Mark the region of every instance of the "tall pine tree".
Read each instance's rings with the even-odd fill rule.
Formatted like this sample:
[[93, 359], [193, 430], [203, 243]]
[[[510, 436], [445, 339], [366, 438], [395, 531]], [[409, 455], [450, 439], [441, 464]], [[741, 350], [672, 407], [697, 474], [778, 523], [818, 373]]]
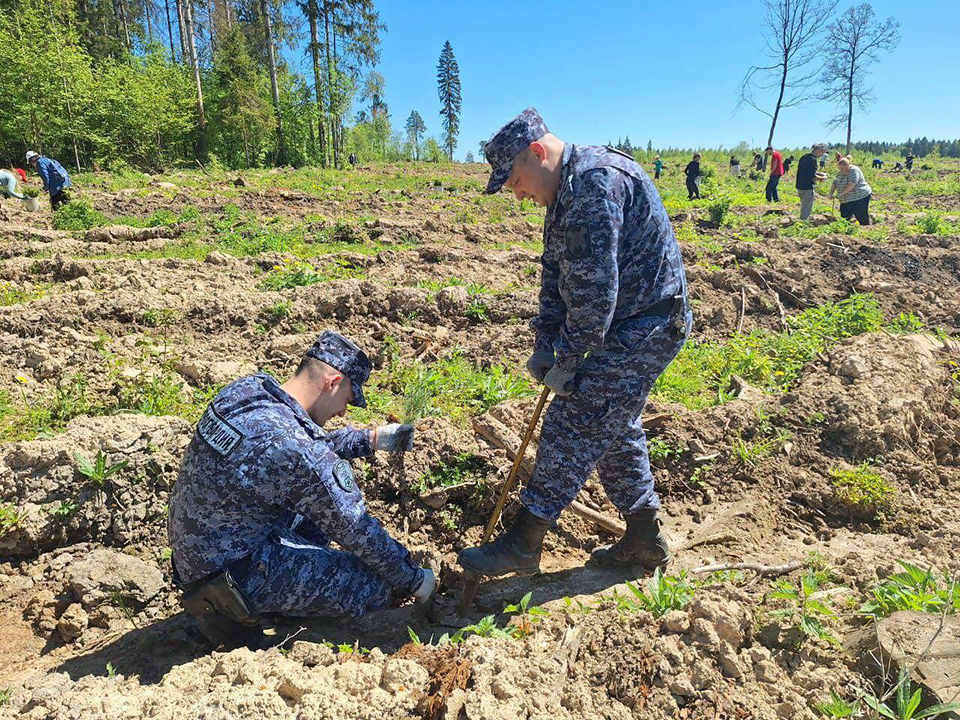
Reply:
[[412, 110], [406, 122], [405, 128], [413, 147], [416, 161], [420, 159], [420, 138], [426, 131], [426, 127], [422, 117], [416, 110]]
[[461, 89], [458, 66], [450, 42], [446, 41], [441, 53], [438, 66], [438, 91], [441, 104], [440, 114], [442, 119], [443, 139], [447, 149], [448, 159], [452, 161], [459, 131], [459, 118], [461, 110]]

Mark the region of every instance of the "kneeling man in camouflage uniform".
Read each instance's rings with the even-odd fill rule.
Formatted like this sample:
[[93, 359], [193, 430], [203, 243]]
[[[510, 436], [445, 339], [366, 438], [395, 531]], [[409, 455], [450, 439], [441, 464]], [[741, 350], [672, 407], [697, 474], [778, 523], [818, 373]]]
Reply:
[[408, 450], [413, 444], [412, 426], [388, 425], [372, 430], [341, 429], [327, 434], [321, 429], [332, 417], [344, 415], [348, 404], [366, 407], [362, 387], [372, 368], [366, 355], [354, 344], [335, 332], [324, 332], [303, 358], [293, 377], [282, 385], [265, 373], [236, 380], [223, 389], [206, 409], [186, 454], [169, 503], [168, 535], [177, 584], [184, 588], [184, 608], [214, 628], [212, 639], [227, 642], [231, 623], [255, 627], [259, 612], [300, 616], [357, 615], [388, 606], [392, 596], [428, 599], [436, 588], [434, 572], [419, 567], [408, 552], [367, 512], [348, 460], [371, 455], [376, 450]]
[[531, 322], [536, 344], [527, 366], [533, 376], [551, 388], [556, 395], [544, 417], [534, 471], [521, 496], [522, 507], [512, 526], [492, 544], [463, 550], [458, 560], [463, 567], [481, 575], [530, 574], [538, 571], [544, 535], [575, 497], [595, 467], [608, 496], [626, 519], [626, 535], [611, 547], [595, 549], [593, 559], [602, 565], [657, 567], [667, 564], [670, 556], [657, 511], [660, 505], [651, 473], [641, 414], [654, 382], [681, 349], [692, 323], [680, 249], [656, 187], [632, 157], [611, 148], [568, 144], [549, 132], [537, 111], [530, 107], [505, 125], [486, 143], [485, 154], [493, 169], [486, 192], [509, 188], [519, 200], [529, 199], [546, 208], [539, 313]]

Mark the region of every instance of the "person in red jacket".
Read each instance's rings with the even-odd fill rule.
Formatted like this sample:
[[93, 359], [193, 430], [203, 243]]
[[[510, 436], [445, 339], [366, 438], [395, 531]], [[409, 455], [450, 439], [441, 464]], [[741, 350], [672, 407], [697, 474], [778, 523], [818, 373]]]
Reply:
[[765, 190], [766, 194], [766, 200], [769, 202], [779, 202], [778, 189], [778, 184], [784, 172], [782, 154], [774, 149], [772, 146], [768, 146], [765, 151], [765, 155], [770, 156], [770, 176]]

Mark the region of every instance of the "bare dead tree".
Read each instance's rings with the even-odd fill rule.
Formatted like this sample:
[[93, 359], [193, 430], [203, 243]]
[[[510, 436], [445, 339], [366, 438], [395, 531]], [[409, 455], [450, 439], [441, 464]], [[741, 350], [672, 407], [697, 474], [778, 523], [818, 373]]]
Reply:
[[846, 155], [851, 151], [852, 120], [854, 104], [864, 111], [876, 99], [872, 88], [867, 85], [866, 80], [870, 64], [878, 61], [880, 51], [891, 51], [900, 43], [899, 24], [892, 16], [881, 22], [877, 19], [871, 6], [867, 2], [849, 9], [829, 26], [827, 34], [826, 60], [821, 77], [822, 85], [827, 87], [820, 95], [821, 99], [838, 104], [841, 111], [826, 124], [831, 130], [846, 125]]
[[746, 104], [772, 119], [767, 144], [772, 145], [776, 124], [783, 109], [800, 105], [814, 95], [814, 85], [823, 67], [821, 52], [824, 46], [824, 30], [836, 7], [838, 0], [764, 0], [766, 11], [764, 19], [765, 64], [750, 67], [739, 87], [737, 109]]

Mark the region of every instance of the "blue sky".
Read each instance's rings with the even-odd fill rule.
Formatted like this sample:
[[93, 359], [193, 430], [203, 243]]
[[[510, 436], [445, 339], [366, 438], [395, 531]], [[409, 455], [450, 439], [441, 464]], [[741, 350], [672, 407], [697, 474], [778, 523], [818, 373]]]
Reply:
[[[766, 141], [769, 118], [746, 106], [735, 113], [737, 87], [747, 67], [761, 60], [762, 3], [695, 0], [662, 3], [637, 1], [457, 2], [434, 0], [383, 0], [377, 4], [388, 30], [383, 39], [380, 71], [386, 78], [386, 96], [394, 129], [400, 129], [413, 108], [424, 117], [430, 135], [441, 133], [435, 69], [444, 41], [450, 39], [460, 67], [463, 103], [457, 158], [472, 149], [528, 104], [538, 108], [552, 131], [567, 141], [599, 145], [627, 135], [635, 146], [652, 140], [655, 147], [732, 146], [743, 140], [757, 146]], [[880, 19], [893, 14], [901, 23], [900, 47], [882, 57], [870, 76], [878, 98], [868, 114], [854, 113], [854, 139], [899, 140], [922, 135], [940, 138], [960, 136], [960, 44], [955, 37], [960, 24], [960, 1], [932, 0], [911, 3], [877, 0], [871, 3]], [[844, 139], [844, 131], [827, 132], [823, 124], [834, 112], [828, 104], [815, 101], [804, 107], [787, 109], [779, 121], [774, 143], [787, 147]], [[842, 0], [837, 10], [844, 11], [852, 3]]]

